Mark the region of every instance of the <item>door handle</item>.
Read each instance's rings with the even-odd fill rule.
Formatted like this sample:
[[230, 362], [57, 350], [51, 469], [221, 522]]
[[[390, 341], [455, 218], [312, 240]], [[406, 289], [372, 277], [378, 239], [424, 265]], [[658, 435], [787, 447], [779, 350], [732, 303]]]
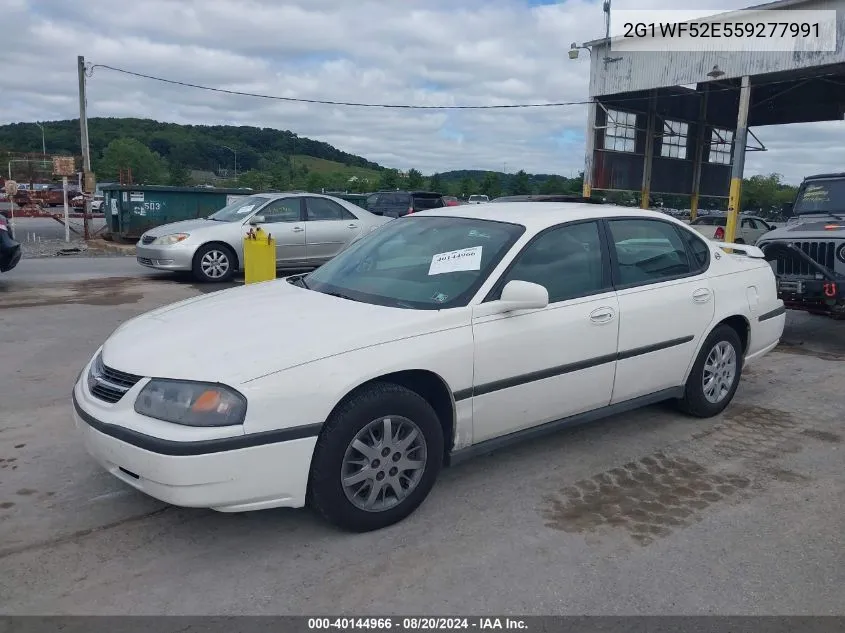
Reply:
[[594, 323], [600, 324], [607, 323], [613, 320], [615, 316], [615, 311], [608, 307], [604, 307], [594, 310], [590, 315], [590, 320]]
[[296, 226], [297, 227], [293, 227], [292, 231], [295, 232], [300, 232], [304, 231], [304, 228]]
[[356, 224], [349, 224], [348, 227], [350, 229], [357, 229], [358, 227], [358, 225]]
[[712, 294], [710, 290], [702, 288], [697, 290], [693, 292], [693, 300], [698, 303], [704, 303], [710, 300]]

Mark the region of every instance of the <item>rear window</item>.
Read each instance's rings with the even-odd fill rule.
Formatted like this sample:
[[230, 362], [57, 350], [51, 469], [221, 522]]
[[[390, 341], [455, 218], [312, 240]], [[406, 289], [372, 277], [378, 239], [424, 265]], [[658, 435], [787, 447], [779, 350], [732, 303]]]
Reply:
[[726, 217], [708, 217], [706, 218], [702, 218], [694, 222], [694, 225], [724, 226], [726, 226]]
[[386, 194], [379, 194], [374, 206], [382, 207], [403, 206], [410, 206], [410, 197], [408, 194], [396, 193], [388, 193]]
[[805, 184], [799, 192], [793, 208], [794, 214], [826, 212], [840, 212], [845, 210], [845, 179], [811, 181]]
[[441, 197], [415, 196], [414, 201], [414, 206], [415, 210], [421, 210], [441, 207], [443, 204]]

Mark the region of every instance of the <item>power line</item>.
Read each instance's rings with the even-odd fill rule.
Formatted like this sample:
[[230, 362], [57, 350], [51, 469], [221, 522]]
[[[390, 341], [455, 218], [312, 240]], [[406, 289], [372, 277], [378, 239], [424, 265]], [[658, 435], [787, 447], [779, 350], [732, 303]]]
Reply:
[[[179, 86], [232, 95], [290, 102], [351, 107], [417, 110], [488, 110], [546, 108], [585, 105], [591, 104], [593, 100], [588, 100], [542, 103], [476, 105], [429, 105], [370, 103], [339, 101], [280, 96], [225, 89], [159, 77], [102, 64], [92, 64], [87, 67], [87, 74], [90, 78], [96, 68], [102, 68], [123, 74]], [[777, 80], [752, 84], [751, 89], [796, 82], [793, 78], [789, 80]], [[710, 93], [739, 91], [739, 86], [732, 86], [715, 88], [711, 84]], [[613, 104], [635, 101], [642, 101], [644, 97], [615, 98], [608, 100]], [[829, 77], [841, 77], [841, 74], [832, 72], [813, 76], [807, 79], [823, 79]], [[678, 93], [674, 94], [661, 95], [661, 98], [680, 97], [689, 97], [690, 93]]]
[[397, 104], [362, 103], [277, 96], [218, 88], [158, 77], [118, 68], [103, 64], [95, 64], [89, 67], [92, 75], [95, 68], [103, 68], [124, 74], [180, 86], [233, 95], [301, 103], [356, 107], [396, 109], [463, 110], [536, 108], [557, 107], [589, 104], [591, 101], [579, 101], [548, 103], [510, 104], [478, 105], [431, 105]]

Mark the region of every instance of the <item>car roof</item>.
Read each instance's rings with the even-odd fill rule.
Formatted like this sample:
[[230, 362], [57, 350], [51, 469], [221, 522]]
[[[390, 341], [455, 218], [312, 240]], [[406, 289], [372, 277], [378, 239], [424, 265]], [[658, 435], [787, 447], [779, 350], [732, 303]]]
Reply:
[[636, 217], [665, 220], [678, 224], [684, 224], [664, 213], [606, 204], [553, 202], [515, 202], [505, 205], [469, 205], [454, 207], [445, 207], [417, 212], [410, 217], [431, 216], [479, 219], [520, 224], [531, 230], [541, 230], [547, 227], [569, 221], [610, 217]]

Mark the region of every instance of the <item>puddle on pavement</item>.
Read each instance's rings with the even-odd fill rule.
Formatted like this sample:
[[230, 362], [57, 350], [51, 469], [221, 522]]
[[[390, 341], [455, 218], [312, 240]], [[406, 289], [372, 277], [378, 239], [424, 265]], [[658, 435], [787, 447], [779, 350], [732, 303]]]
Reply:
[[565, 487], [558, 493], [546, 496], [540, 511], [548, 527], [570, 533], [586, 533], [608, 528], [623, 528], [635, 542], [644, 546], [700, 520], [706, 512], [719, 504], [740, 502], [762, 492], [773, 482], [788, 485], [805, 485], [813, 481], [811, 477], [779, 466], [775, 460], [801, 451], [809, 440], [837, 445], [844, 440], [839, 434], [802, 424], [792, 413], [764, 407], [734, 404], [714, 427], [692, 436], [705, 449], [728, 466], [729, 473], [683, 457], [673, 457], [659, 452]]
[[657, 538], [666, 536], [700, 519], [702, 513], [712, 505], [734, 496], [751, 485], [751, 480], [741, 475], [711, 473], [701, 464], [685, 458], [668, 456], [662, 453], [655, 454], [578, 482], [563, 489], [560, 494], [547, 497], [542, 513], [548, 527], [571, 533], [591, 532], [603, 527], [618, 527], [626, 530], [632, 539], [641, 545], [648, 545]]
[[136, 288], [147, 280], [136, 278], [122, 278], [118, 277], [69, 282], [38, 284], [10, 284], [4, 293], [0, 295], [0, 309], [34, 307], [73, 304], [108, 306], [124, 305], [138, 302], [144, 295]]

